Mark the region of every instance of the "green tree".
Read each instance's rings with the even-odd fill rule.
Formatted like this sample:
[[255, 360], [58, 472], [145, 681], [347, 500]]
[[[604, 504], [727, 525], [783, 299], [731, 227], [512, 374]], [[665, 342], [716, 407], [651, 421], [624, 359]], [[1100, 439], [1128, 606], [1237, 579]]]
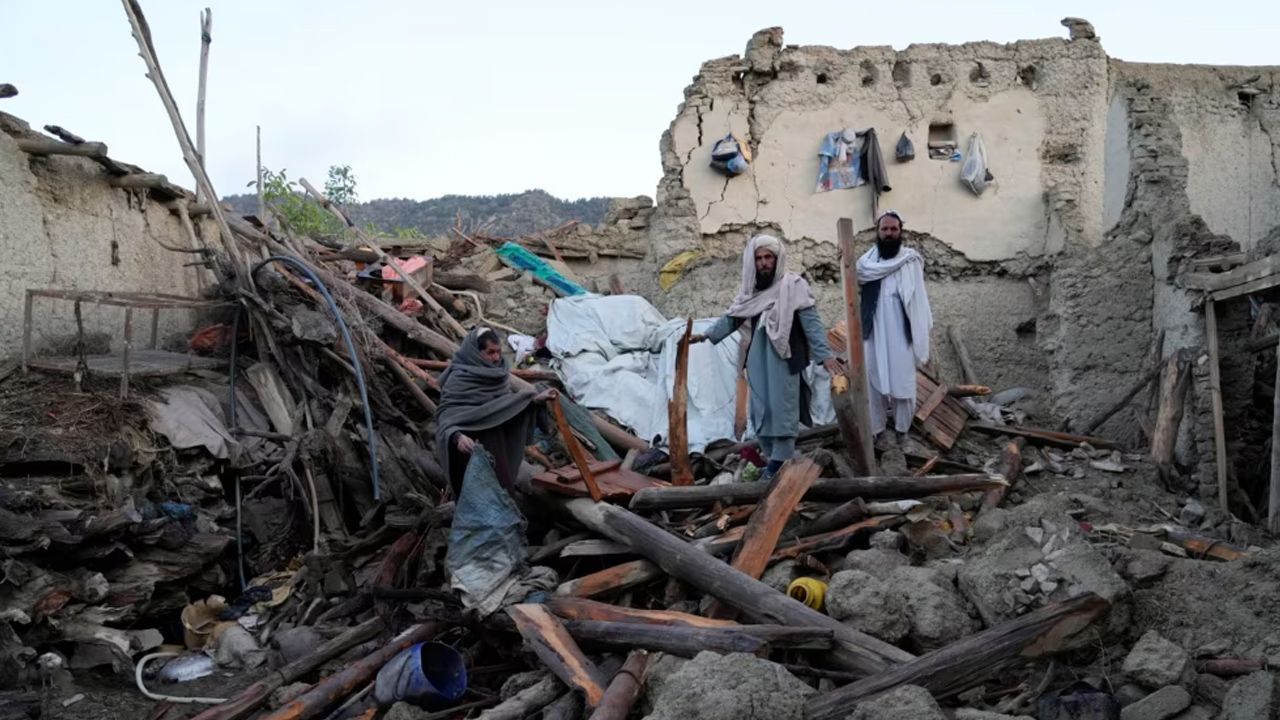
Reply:
[[[263, 192], [265, 200], [290, 232], [317, 238], [339, 236], [345, 231], [343, 223], [312, 199], [308, 198], [297, 182], [288, 178], [286, 168], [277, 172], [263, 167]], [[356, 179], [349, 165], [330, 167], [324, 191], [329, 198], [341, 207], [356, 202]]]
[[328, 178], [323, 189], [329, 199], [343, 208], [358, 202], [358, 196], [356, 190], [356, 178], [350, 166], [345, 164], [331, 166], [328, 171]]

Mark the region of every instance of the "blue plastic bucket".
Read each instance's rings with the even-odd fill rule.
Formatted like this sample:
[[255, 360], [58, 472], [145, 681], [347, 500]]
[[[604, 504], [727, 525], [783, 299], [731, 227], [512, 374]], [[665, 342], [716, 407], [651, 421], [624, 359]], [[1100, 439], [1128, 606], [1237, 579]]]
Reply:
[[403, 700], [426, 708], [442, 708], [452, 704], [462, 697], [467, 688], [467, 675], [463, 657], [450, 646], [436, 642], [425, 642], [409, 647], [390, 660], [378, 673], [373, 694], [379, 704], [384, 706]]

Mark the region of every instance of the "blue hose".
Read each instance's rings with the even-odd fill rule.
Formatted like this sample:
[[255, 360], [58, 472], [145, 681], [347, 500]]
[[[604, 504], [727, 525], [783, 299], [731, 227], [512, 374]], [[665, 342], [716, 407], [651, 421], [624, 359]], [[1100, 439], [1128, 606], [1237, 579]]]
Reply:
[[[348, 327], [343, 316], [328, 289], [310, 267], [294, 258], [286, 256], [271, 256], [255, 265], [251, 272], [251, 278], [265, 265], [272, 262], [286, 263], [302, 273], [313, 283], [324, 298], [336, 320], [350, 355], [362, 404], [367, 432], [373, 494], [375, 500], [381, 500], [377, 451], [377, 436], [375, 432], [364, 374]], [[235, 395], [233, 386], [232, 396], [233, 408]]]

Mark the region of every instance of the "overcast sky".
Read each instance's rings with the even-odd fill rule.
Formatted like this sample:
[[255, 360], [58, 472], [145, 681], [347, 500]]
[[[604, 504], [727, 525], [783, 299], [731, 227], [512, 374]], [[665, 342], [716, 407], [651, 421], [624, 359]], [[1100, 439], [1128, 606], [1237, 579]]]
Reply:
[[[776, 24], [785, 27], [787, 43], [844, 47], [981, 40], [1001, 41], [1066, 35], [1058, 20], [1069, 14], [1093, 21], [1110, 56], [1132, 61], [1255, 65], [1280, 64], [1280, 1], [1275, 0], [1015, 2], [897, 0], [891, 3], [789, 0], [585, 2], [421, 2], [374, 0], [143, 0], [163, 68], [194, 136], [200, 8], [212, 7], [214, 20], [207, 109], [209, 169], [219, 194], [241, 193], [254, 176], [254, 126], [262, 125], [265, 164], [320, 183], [329, 164], [352, 165], [362, 199], [518, 192], [539, 187], [561, 197], [652, 195], [660, 172], [658, 142], [702, 60], [741, 53], [753, 31]], [[2, 0], [0, 12], [0, 81], [16, 84], [21, 95], [0, 102], [0, 108], [38, 126], [54, 123], [109, 146], [111, 155], [192, 186], [173, 133], [136, 50], [122, 6], [117, 0]]]

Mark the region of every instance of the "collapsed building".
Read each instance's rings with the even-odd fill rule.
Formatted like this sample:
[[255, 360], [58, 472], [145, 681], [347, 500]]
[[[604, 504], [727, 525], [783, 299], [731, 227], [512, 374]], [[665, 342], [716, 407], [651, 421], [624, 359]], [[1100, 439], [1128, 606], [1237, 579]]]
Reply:
[[[1086, 22], [1070, 21], [1071, 39], [844, 49], [785, 46], [779, 27], [757, 32], [742, 55], [705, 62], [660, 145], [663, 176], [655, 198], [617, 199], [600, 226], [570, 225], [521, 239], [458, 235], [390, 253], [421, 262], [398, 265], [364, 232], [341, 243], [294, 236], [267, 217], [226, 217], [200, 179], [201, 196], [109, 157], [104, 145], [0, 114], [0, 248], [13, 263], [0, 292], [0, 680], [44, 684], [44, 692], [0, 692], [0, 717], [151, 711], [150, 702], [214, 693], [200, 718], [267, 717], [435, 717], [382, 687], [401, 650], [443, 636], [457, 648], [439, 655], [468, 669], [448, 717], [627, 717], [646, 717], [914, 718], [991, 717], [1126, 709], [1126, 717], [1264, 717], [1274, 706], [1275, 549], [1257, 524], [1266, 518], [1274, 367], [1271, 253], [1280, 252], [1274, 69], [1141, 65], [1110, 59]], [[643, 439], [566, 399], [556, 435], [530, 447], [539, 531], [491, 540], [487, 564], [453, 554], [475, 540], [429, 450], [438, 381], [466, 324], [499, 326], [511, 336], [549, 334], [548, 305], [595, 302], [583, 292], [641, 296], [667, 317], [714, 316], [731, 302], [742, 244], [759, 231], [784, 238], [831, 325], [845, 316], [836, 221], [870, 229], [876, 210], [896, 209], [926, 261], [939, 351], [929, 387], [961, 424], [935, 436], [921, 420], [926, 453], [882, 453], [882, 477], [854, 477], [834, 425], [806, 430], [804, 454], [772, 484], [752, 481], [751, 443], [722, 438], [688, 457], [698, 484], [679, 488], [674, 430]], [[1185, 410], [1168, 464], [1150, 462], [1156, 410], [1176, 394]], [[868, 150], [874, 129], [888, 176], [830, 169]], [[1006, 400], [968, 403], [946, 392], [972, 374]], [[575, 387], [567, 357], [554, 357], [557, 373], [522, 367], [514, 377]], [[718, 141], [733, 138], [745, 163], [727, 174], [712, 167]], [[66, 678], [63, 665], [81, 673], [106, 667], [129, 676], [125, 685]], [[976, 135], [985, 149], [985, 169], [962, 184]], [[156, 695], [148, 691], [187, 674], [207, 676]], [[155, 676], [144, 667], [170, 651], [179, 656]], [[476, 564], [497, 587], [475, 596]], [[848, 146], [821, 159], [826, 139]]]

